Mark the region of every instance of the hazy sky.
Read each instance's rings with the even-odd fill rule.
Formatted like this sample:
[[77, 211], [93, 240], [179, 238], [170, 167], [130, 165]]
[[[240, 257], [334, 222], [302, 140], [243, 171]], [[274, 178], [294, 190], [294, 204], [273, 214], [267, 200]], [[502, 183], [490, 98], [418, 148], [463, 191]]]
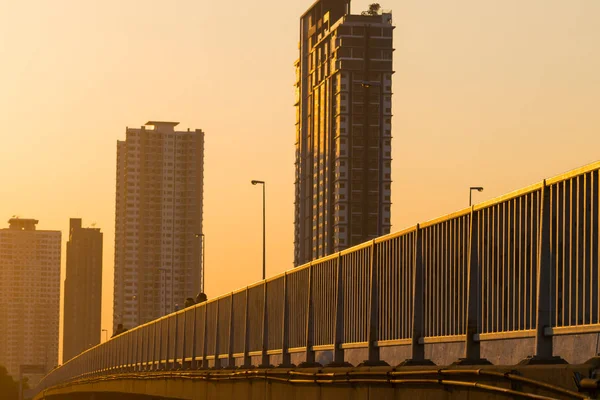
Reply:
[[[86, 226], [95, 221], [105, 234], [103, 327], [111, 329], [114, 235], [116, 141], [125, 139], [125, 126], [139, 126], [150, 120], [181, 121], [180, 128], [202, 128], [206, 133], [204, 226], [207, 239], [206, 286], [210, 298], [258, 280], [261, 274], [261, 189], [250, 184], [251, 178], [267, 181], [267, 274], [272, 275], [293, 267], [294, 127], [293, 88], [299, 17], [313, 0], [247, 2], [116, 0], [0, 0], [0, 227], [13, 215], [40, 219], [39, 229], [60, 229], [67, 241], [69, 217], [82, 217]], [[392, 230], [397, 230], [468, 206], [468, 186], [483, 185], [486, 191], [473, 195], [476, 201], [488, 199], [548, 177], [600, 159], [600, 0], [458, 0], [452, 1], [382, 0], [383, 9], [392, 9], [395, 21], [393, 96]], [[367, 8], [368, 1], [354, 1], [351, 9], [356, 13]]]

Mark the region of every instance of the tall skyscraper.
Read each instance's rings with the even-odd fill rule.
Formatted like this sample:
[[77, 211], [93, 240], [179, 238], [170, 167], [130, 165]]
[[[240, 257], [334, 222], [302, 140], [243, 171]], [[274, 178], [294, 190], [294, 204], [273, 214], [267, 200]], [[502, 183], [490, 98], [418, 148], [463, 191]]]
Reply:
[[296, 64], [297, 77], [296, 90], [295, 258], [293, 263], [297, 266], [390, 232], [391, 138], [391, 81], [392, 77], [393, 29], [391, 12], [382, 11], [376, 4], [360, 15], [350, 15], [350, 0], [320, 0], [314, 4], [300, 19], [300, 57]]
[[18, 379], [20, 365], [28, 365], [45, 366], [47, 371], [58, 365], [60, 281], [61, 244], [61, 232], [36, 230], [37, 219], [29, 219], [11, 218], [8, 229], [0, 229], [0, 365], [6, 366], [10, 375]]
[[116, 214], [114, 297], [114, 326], [121, 323], [128, 329], [174, 311], [176, 304], [182, 307], [186, 297], [195, 297], [200, 290], [202, 281], [201, 246], [203, 193], [204, 134], [202, 130], [189, 131], [174, 131], [179, 122], [164, 122], [150, 121], [146, 125], [154, 128], [126, 128], [126, 140], [117, 142]]
[[102, 257], [103, 235], [98, 228], [83, 228], [81, 219], [71, 218], [70, 224], [69, 240], [67, 244], [66, 274], [64, 292], [63, 363], [91, 347], [100, 343], [101, 337]]

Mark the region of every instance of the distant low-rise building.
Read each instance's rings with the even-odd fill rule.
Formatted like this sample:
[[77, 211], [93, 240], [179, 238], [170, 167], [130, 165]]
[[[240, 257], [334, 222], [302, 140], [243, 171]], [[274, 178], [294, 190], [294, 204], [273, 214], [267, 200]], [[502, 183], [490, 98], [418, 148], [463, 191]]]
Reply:
[[66, 252], [66, 270], [64, 302], [63, 363], [91, 347], [100, 343], [101, 335], [102, 260], [103, 235], [98, 228], [83, 228], [81, 219], [72, 218], [70, 222], [70, 229]]
[[8, 229], [0, 229], [0, 365], [6, 366], [10, 375], [18, 379], [20, 365], [45, 365], [47, 372], [58, 364], [60, 288], [61, 231], [36, 230], [37, 219], [11, 218]]

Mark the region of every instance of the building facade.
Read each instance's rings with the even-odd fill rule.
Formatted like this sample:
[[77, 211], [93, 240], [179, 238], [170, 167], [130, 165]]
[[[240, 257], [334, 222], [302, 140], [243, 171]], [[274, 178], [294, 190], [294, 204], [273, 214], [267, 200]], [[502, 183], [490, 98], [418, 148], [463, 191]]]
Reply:
[[300, 19], [300, 57], [296, 64], [297, 77], [296, 93], [295, 232], [295, 267], [312, 260], [344, 249], [390, 232], [391, 180], [391, 121], [393, 30], [391, 14], [374, 7], [360, 15], [350, 15], [350, 0], [322, 0], [316, 2]]
[[63, 342], [63, 363], [88, 349], [100, 343], [102, 330], [101, 325], [102, 271], [102, 259], [103, 235], [98, 228], [82, 228], [82, 219], [72, 218], [70, 222], [70, 229], [66, 252], [66, 276], [64, 286], [64, 319]]
[[201, 288], [203, 279], [202, 266], [202, 240], [204, 134], [202, 130], [189, 131], [175, 131], [176, 122], [150, 122], [138, 129], [126, 128], [126, 141], [117, 141], [116, 211], [114, 297], [114, 328], [121, 322], [128, 329], [160, 317], [182, 307], [186, 297], [195, 297]]
[[58, 365], [60, 290], [61, 232], [36, 230], [37, 219], [29, 219], [11, 218], [9, 222], [9, 228], [0, 230], [0, 365], [4, 365], [16, 380], [19, 376], [19, 369], [21, 365], [45, 366], [46, 372]]

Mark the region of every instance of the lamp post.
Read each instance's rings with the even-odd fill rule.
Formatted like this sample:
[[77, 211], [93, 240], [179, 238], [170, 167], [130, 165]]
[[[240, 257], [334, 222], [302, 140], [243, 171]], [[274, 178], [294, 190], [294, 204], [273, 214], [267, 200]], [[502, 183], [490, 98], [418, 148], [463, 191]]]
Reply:
[[204, 286], [205, 262], [205, 258], [206, 248], [205, 243], [206, 239], [205, 238], [205, 234], [201, 233], [194, 234], [196, 238], [201, 238], [201, 247], [202, 255], [201, 266], [200, 287], [200, 292], [204, 294]]
[[135, 303], [136, 301], [137, 309], [137, 324], [138, 326], [141, 325], [140, 305], [140, 300], [138, 295], [137, 294], [132, 296], [132, 299]]
[[472, 192], [475, 190], [479, 192], [481, 192], [485, 189], [482, 187], [470, 187], [469, 202], [469, 207], [473, 206], [472, 205]]
[[164, 315], [167, 315], [167, 294], [166, 290], [167, 286], [166, 277], [166, 272], [169, 270], [165, 268], [159, 268], [159, 270], [162, 274], [164, 271], [164, 283], [163, 287], [164, 295]]
[[265, 189], [266, 183], [263, 181], [256, 180], [252, 180], [251, 182], [253, 186], [254, 185], [260, 184], [263, 188], [263, 270], [262, 279], [265, 280], [266, 278], [266, 233], [265, 212], [266, 212]]

